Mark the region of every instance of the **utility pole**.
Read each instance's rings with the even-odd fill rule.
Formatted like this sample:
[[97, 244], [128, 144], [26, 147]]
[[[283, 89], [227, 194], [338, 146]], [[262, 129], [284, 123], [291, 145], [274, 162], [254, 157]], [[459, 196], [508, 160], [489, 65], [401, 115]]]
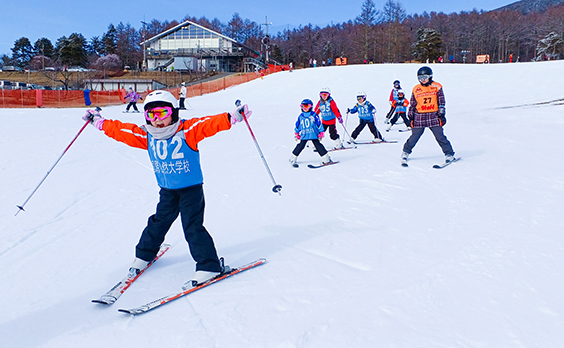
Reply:
[[145, 21], [141, 21], [141, 22], [143, 25], [143, 70], [145, 71], [147, 70], [146, 53], [146, 42], [145, 44], [146, 38], [146, 31], [145, 27], [147, 23]]
[[273, 24], [271, 22], [269, 23], [267, 19], [267, 16], [265, 16], [265, 23], [261, 24], [261, 27], [263, 24], [266, 28], [265, 31], [265, 35], [263, 39], [262, 40], [263, 45], [264, 43], [265, 49], [265, 63], [268, 64], [269, 59], [268, 55], [269, 43], [268, 26]]

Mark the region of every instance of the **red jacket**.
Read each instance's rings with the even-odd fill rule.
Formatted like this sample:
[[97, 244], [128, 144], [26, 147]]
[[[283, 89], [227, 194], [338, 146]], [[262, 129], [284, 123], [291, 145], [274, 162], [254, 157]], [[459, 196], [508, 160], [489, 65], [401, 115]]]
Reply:
[[[179, 121], [177, 133], [183, 131], [186, 142], [191, 149], [198, 152], [197, 144], [206, 137], [210, 137], [221, 131], [231, 129], [231, 124], [228, 113], [224, 113], [216, 115]], [[116, 140], [124, 143], [130, 146], [146, 150], [148, 149], [147, 132], [144, 128], [131, 123], [123, 123], [117, 120], [105, 120], [102, 129], [106, 135]]]
[[336, 124], [336, 118], [342, 118], [341, 114], [337, 106], [335, 101], [330, 97], [328, 101], [324, 104], [329, 103], [330, 108], [325, 107], [321, 108], [321, 99], [317, 104], [314, 110], [314, 112], [318, 114], [321, 119], [323, 124], [330, 125]]

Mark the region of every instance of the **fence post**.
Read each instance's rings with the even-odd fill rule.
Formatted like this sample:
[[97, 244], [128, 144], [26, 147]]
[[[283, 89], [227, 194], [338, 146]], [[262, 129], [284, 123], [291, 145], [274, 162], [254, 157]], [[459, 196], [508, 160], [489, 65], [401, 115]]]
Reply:
[[36, 92], [36, 106], [38, 107], [42, 107], [43, 105], [43, 101], [42, 97], [43, 91], [41, 89], [37, 89]]

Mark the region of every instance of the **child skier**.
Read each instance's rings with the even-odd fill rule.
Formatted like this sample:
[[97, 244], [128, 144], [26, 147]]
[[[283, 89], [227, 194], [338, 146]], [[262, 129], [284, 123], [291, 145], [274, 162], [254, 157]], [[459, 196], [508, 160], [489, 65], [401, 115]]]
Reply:
[[132, 106], [135, 111], [135, 112], [139, 112], [139, 111], [136, 104], [137, 104], [138, 100], [142, 100], [142, 98], [138, 93], [134, 91], [132, 87], [130, 85], [128, 94], [125, 97], [126, 100], [129, 100], [129, 103], [126, 108], [125, 112], [129, 112], [129, 110]]
[[389, 99], [389, 103], [391, 107], [388, 113], [387, 113], [385, 122], [387, 125], [390, 121], [390, 119], [394, 113], [395, 108], [393, 105], [393, 101], [398, 99], [398, 92], [401, 88], [399, 80], [395, 80], [393, 83], [393, 88], [390, 94]]
[[417, 77], [420, 83], [413, 88], [408, 114], [411, 124], [412, 132], [403, 147], [403, 151], [401, 157], [402, 161], [402, 165], [407, 165], [407, 158], [411, 153], [413, 148], [417, 143], [426, 128], [430, 129], [445, 155], [445, 162], [448, 163], [454, 160], [454, 151], [449, 141], [443, 131], [443, 127], [446, 123], [446, 113], [444, 92], [440, 83], [433, 81], [433, 74], [431, 68], [424, 66], [417, 71]]
[[294, 149], [290, 158], [290, 162], [294, 167], [298, 167], [297, 158], [305, 147], [308, 141], [311, 141], [315, 147], [322, 160], [322, 164], [326, 164], [332, 162], [331, 158], [330, 158], [326, 149], [320, 141], [323, 137], [324, 133], [324, 129], [318, 115], [312, 109], [313, 105], [312, 101], [308, 99], [304, 99], [301, 103], [301, 107], [302, 113], [299, 115], [295, 125], [295, 139], [299, 142]]
[[340, 148], [344, 147], [337, 132], [336, 125], [336, 119], [343, 125], [343, 120], [340, 112], [335, 102], [331, 96], [331, 90], [327, 87], [323, 87], [320, 92], [320, 99], [315, 107], [315, 111], [321, 118], [324, 129], [325, 132], [329, 129], [330, 138], [335, 141], [335, 148]]
[[405, 97], [404, 91], [400, 89], [398, 92], [398, 98], [392, 102], [392, 106], [396, 112], [390, 121], [390, 124], [386, 130], [388, 132], [398, 120], [400, 116], [403, 120], [407, 128], [407, 130], [411, 130], [411, 126], [406, 115], [407, 106], [409, 106], [409, 101]]
[[354, 142], [362, 130], [367, 126], [372, 134], [374, 135], [374, 142], [379, 142], [383, 141], [382, 135], [377, 129], [375, 123], [374, 116], [377, 112], [375, 107], [367, 100], [366, 92], [362, 91], [357, 93], [357, 102], [355, 106], [351, 109], [347, 109], [347, 113], [351, 113], [353, 114], [358, 112], [359, 116], [359, 124], [353, 132], [351, 136], [353, 141]]
[[248, 118], [252, 113], [246, 105], [239, 107], [232, 113], [226, 113], [187, 120], [179, 119], [178, 103], [175, 97], [168, 91], [156, 90], [147, 96], [144, 105], [146, 124], [141, 126], [116, 120], [105, 120], [98, 111], [89, 110], [83, 119], [89, 120], [94, 127], [102, 131], [108, 136], [127, 145], [148, 151], [160, 191], [160, 198], [156, 208], [156, 213], [148, 219], [148, 225], [143, 231], [136, 248], [136, 257], [129, 271], [129, 276], [134, 277], [154, 259], [170, 228], [180, 213], [185, 237], [192, 256], [196, 263], [196, 271], [192, 279], [183, 286], [187, 288], [202, 283], [226, 271], [228, 267], [220, 263], [212, 237], [203, 225], [204, 209], [203, 177], [200, 162], [200, 155], [197, 144], [206, 137], [210, 137], [221, 131], [230, 129], [232, 125], [243, 120], [242, 112]]

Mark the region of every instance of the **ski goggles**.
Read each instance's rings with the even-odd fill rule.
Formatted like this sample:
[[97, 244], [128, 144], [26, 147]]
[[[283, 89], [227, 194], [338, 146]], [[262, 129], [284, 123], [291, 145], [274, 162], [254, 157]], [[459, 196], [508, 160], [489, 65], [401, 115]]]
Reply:
[[424, 74], [426, 75], [418, 75], [418, 80], [421, 82], [425, 80], [429, 79], [433, 76], [432, 75], [428, 75]]
[[145, 116], [147, 120], [152, 122], [158, 120], [156, 119], [163, 120], [172, 115], [173, 111], [171, 107], [156, 107], [145, 111]]
[[357, 100], [362, 102], [362, 101], [366, 100], [366, 97], [361, 95], [362, 96], [357, 96]]
[[321, 91], [320, 96], [324, 98], [328, 98], [330, 94], [331, 93], [326, 92], [322, 92]]
[[302, 111], [309, 111], [312, 107], [312, 105], [310, 104], [301, 104], [301, 107]]

